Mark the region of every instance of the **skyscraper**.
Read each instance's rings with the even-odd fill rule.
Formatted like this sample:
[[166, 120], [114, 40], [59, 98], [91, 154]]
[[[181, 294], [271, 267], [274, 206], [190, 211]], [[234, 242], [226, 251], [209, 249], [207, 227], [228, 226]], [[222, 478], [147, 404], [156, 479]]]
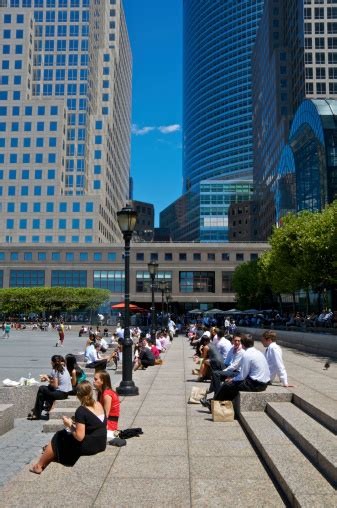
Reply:
[[131, 73], [131, 54], [124, 14], [121, 0], [6, 0], [0, 0], [0, 189], [1, 196], [0, 221], [0, 241], [10, 243], [103, 243], [120, 240], [120, 233], [115, 213], [124, 205], [129, 196]]
[[257, 30], [263, 7], [263, 0], [228, 1], [200, 0], [184, 0], [184, 50], [183, 121], [184, 147], [183, 170], [183, 191], [188, 190], [202, 180], [212, 178], [252, 178], [252, 102], [251, 79], [251, 56]]
[[[161, 214], [161, 224], [166, 227], [174, 216], [176, 226], [171, 231], [173, 239], [185, 241], [228, 241], [228, 207], [231, 202], [240, 200], [241, 196], [232, 196], [227, 203], [227, 188], [223, 180], [231, 181], [228, 188], [235, 186], [241, 193], [240, 179], [246, 185], [252, 182], [253, 168], [252, 137], [252, 110], [251, 55], [258, 25], [263, 10], [263, 0], [228, 1], [206, 0], [184, 0], [184, 48], [183, 67], [184, 71], [183, 98], [183, 192], [187, 199], [181, 198], [164, 210]], [[215, 196], [208, 207], [203, 206], [202, 189], [210, 185], [209, 180], [216, 180], [214, 188], [224, 187], [224, 197]], [[190, 226], [186, 226], [186, 220], [179, 221], [181, 214], [177, 212], [189, 205], [193, 206], [185, 211]], [[246, 188], [241, 199], [247, 199]]]
[[[292, 155], [286, 145], [295, 113], [304, 99], [337, 99], [337, 3], [326, 0], [273, 0], [266, 2], [253, 53], [253, 121], [254, 143], [254, 188], [258, 211], [259, 239], [266, 240], [271, 233], [276, 220], [276, 209], [296, 210], [295, 196], [289, 190], [294, 188], [294, 173], [290, 172], [285, 173], [285, 167], [291, 163]], [[275, 204], [275, 194], [279, 194], [277, 186], [283, 185], [282, 195], [287, 204]], [[278, 168], [283, 148], [282, 163], [282, 177], [281, 180]]]

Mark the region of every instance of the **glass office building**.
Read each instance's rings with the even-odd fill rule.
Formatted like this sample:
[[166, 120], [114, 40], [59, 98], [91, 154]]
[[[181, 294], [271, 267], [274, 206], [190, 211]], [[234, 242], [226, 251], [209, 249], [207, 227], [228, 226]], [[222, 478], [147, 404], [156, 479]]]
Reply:
[[[207, 0], [184, 0], [183, 115], [183, 196], [166, 208], [160, 215], [160, 223], [162, 227], [170, 227], [172, 238], [178, 241], [228, 241], [227, 193], [225, 181], [241, 180], [251, 188], [253, 171], [252, 130], [252, 89], [251, 54], [263, 8], [263, 0], [248, 0], [235, 2]], [[217, 180], [213, 186], [222, 188], [224, 194], [221, 198], [218, 190], [212, 198], [212, 191], [204, 191], [207, 187], [212, 188], [206, 180]], [[212, 210], [201, 201], [208, 199], [221, 199], [216, 206], [211, 206]], [[238, 198], [242, 194], [238, 183]], [[229, 181], [228, 188], [233, 184]]]
[[0, 243], [106, 243], [120, 240], [120, 233], [115, 212], [124, 206], [129, 194], [130, 107], [131, 101], [131, 53], [121, 0], [1, 0], [0, 16]]
[[183, 125], [184, 144], [183, 149], [183, 192], [187, 191], [203, 180], [214, 178], [252, 178], [253, 165], [252, 142], [252, 88], [251, 56], [258, 26], [262, 13], [264, 0], [227, 1], [201, 0], [184, 0], [184, 46]]
[[283, 216], [294, 209], [294, 203], [296, 203], [296, 211], [306, 210], [315, 211], [320, 210], [337, 198], [337, 100], [305, 100], [296, 112], [290, 133], [288, 145], [283, 150], [277, 172], [278, 176], [275, 186], [275, 201], [277, 205], [277, 219], [279, 223]]

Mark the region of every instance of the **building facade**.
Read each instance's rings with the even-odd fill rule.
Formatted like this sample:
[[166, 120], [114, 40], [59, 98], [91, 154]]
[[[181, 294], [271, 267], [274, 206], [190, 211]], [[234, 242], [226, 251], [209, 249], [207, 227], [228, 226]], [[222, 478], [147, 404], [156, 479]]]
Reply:
[[[251, 53], [263, 7], [263, 0], [251, 0], [236, 2], [184, 0], [183, 86], [183, 196], [161, 212], [161, 225], [172, 224], [171, 235], [178, 241], [194, 240], [227, 241], [227, 236], [224, 232], [224, 226], [207, 229], [202, 223], [209, 221], [200, 211], [200, 195], [203, 185], [207, 185], [207, 180], [252, 180], [253, 169], [252, 132], [252, 98]], [[180, 208], [187, 206], [189, 220], [187, 225], [171, 220], [175, 214], [178, 218]], [[223, 224], [227, 220], [222, 208], [219, 216], [213, 216], [211, 220], [212, 224]]]
[[230, 242], [247, 241], [254, 241], [254, 239], [258, 238], [258, 226], [256, 209], [256, 205], [253, 199], [231, 204], [228, 211], [228, 227], [229, 231], [228, 233]]
[[[234, 306], [235, 297], [231, 284], [233, 273], [236, 266], [245, 261], [255, 259], [268, 249], [270, 245], [263, 243], [233, 243], [225, 245], [221, 244], [166, 243], [133, 243], [131, 247], [130, 268], [130, 300], [148, 307], [151, 303], [151, 290], [148, 263], [152, 260], [158, 262], [158, 270], [156, 278], [156, 302], [160, 307], [161, 297], [157, 282], [162, 280], [168, 283], [172, 304], [172, 310], [182, 311], [201, 306], [205, 310], [214, 306], [226, 309]], [[111, 302], [116, 303], [124, 300], [124, 246], [120, 244], [113, 244], [109, 246], [100, 245], [99, 248], [91, 246], [39, 246], [29, 245], [3, 246], [0, 250], [0, 288], [57, 286], [68, 287], [91, 287], [109, 289], [111, 293]]]
[[[253, 111], [254, 155], [254, 186], [259, 222], [259, 240], [266, 240], [271, 233], [273, 225], [277, 222], [276, 207], [282, 208], [284, 204], [275, 202], [275, 186], [282, 183], [287, 187], [292, 185], [290, 173], [281, 180], [279, 179], [278, 168], [282, 151], [287, 143], [290, 130], [296, 111], [305, 98], [312, 99], [337, 98], [337, 3], [329, 0], [272, 0], [265, 5], [253, 53]], [[288, 201], [284, 205], [289, 209], [296, 209], [296, 204], [292, 201], [294, 194], [282, 195]], [[284, 162], [280, 165], [284, 168]]]
[[131, 55], [123, 8], [120, 0], [1, 0], [0, 16], [0, 191], [1, 195], [0, 224], [0, 243], [72, 244], [81, 243], [107, 243], [121, 239], [115, 212], [124, 206], [129, 194], [131, 77]]
[[296, 211], [306, 210], [318, 211], [337, 198], [337, 100], [305, 100], [298, 109], [295, 115], [289, 137], [288, 145], [284, 148], [278, 168], [278, 177], [275, 188], [276, 215], [277, 223], [281, 222], [283, 216], [292, 211], [295, 202]]
[[137, 239], [136, 241], [150, 241], [153, 239], [154, 229], [154, 204], [133, 200], [130, 203], [131, 207], [137, 212], [137, 220], [134, 232], [134, 240]]

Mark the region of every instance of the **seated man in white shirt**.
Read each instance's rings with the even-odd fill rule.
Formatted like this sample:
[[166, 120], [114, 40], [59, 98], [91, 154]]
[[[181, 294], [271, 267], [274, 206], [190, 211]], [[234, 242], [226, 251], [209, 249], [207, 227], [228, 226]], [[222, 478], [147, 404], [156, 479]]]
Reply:
[[[214, 400], [233, 400], [240, 391], [245, 391], [254, 392], [265, 391], [270, 381], [270, 374], [268, 365], [264, 355], [254, 347], [254, 339], [249, 335], [241, 335], [241, 341], [242, 345], [245, 350], [245, 354], [243, 355], [239, 365], [241, 371], [235, 377], [226, 379], [219, 389], [214, 395]], [[200, 403], [211, 410], [211, 400], [204, 400]]]
[[209, 393], [216, 392], [220, 389], [221, 383], [230, 377], [234, 377], [239, 371], [239, 365], [242, 357], [245, 351], [241, 344], [241, 334], [235, 334], [232, 341], [232, 345], [229, 351], [224, 364], [225, 368], [222, 370], [215, 370], [211, 372], [211, 383], [209, 389]]
[[89, 368], [93, 368], [96, 370], [94, 371], [102, 370], [106, 370], [108, 360], [106, 359], [100, 359], [99, 356], [100, 344], [96, 343], [98, 344], [91, 343], [86, 349], [85, 353], [85, 357], [87, 360], [86, 367]]
[[224, 362], [225, 364], [228, 354], [232, 347], [232, 343], [225, 336], [224, 330], [218, 330], [217, 333], [217, 341], [215, 341], [215, 343], [216, 347], [221, 355]]
[[261, 339], [263, 345], [266, 349], [265, 352], [265, 356], [269, 367], [270, 373], [271, 382], [273, 382], [277, 375], [283, 387], [289, 387], [286, 370], [283, 362], [282, 355], [282, 351], [280, 347], [276, 343], [276, 332], [270, 330], [264, 332]]

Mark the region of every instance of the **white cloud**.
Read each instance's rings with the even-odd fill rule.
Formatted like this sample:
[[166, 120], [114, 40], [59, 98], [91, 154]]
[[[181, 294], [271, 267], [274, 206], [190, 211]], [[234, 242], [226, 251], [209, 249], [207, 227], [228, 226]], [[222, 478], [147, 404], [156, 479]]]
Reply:
[[147, 126], [140, 128], [135, 124], [133, 124], [131, 128], [131, 130], [132, 134], [139, 135], [143, 135], [147, 134], [152, 131], [155, 130], [155, 127], [149, 126]]
[[167, 134], [179, 131], [181, 130], [181, 126], [178, 124], [171, 124], [173, 125], [162, 126], [158, 127], [158, 130], [163, 134]]

